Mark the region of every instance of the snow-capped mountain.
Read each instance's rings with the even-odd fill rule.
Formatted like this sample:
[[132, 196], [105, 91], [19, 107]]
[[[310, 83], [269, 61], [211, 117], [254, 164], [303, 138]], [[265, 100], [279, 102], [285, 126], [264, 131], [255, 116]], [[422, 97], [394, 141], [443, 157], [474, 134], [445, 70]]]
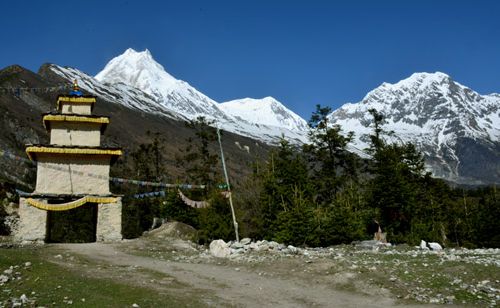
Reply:
[[138, 52], [130, 48], [122, 54], [114, 58], [106, 65], [104, 69], [95, 76], [96, 80], [102, 83], [114, 85], [120, 83], [136, 88], [152, 96], [158, 104], [162, 105], [167, 109], [183, 115], [188, 118], [195, 118], [198, 116], [204, 116], [212, 119], [232, 121], [225, 113], [220, 110], [216, 102], [197, 90], [186, 82], [175, 78], [165, 71], [162, 65], [156, 62], [149, 51]]
[[218, 106], [225, 112], [240, 120], [246, 120], [257, 124], [280, 127], [285, 127], [293, 131], [306, 131], [308, 127], [306, 121], [296, 114], [288, 109], [281, 103], [272, 97], [264, 97], [266, 98], [259, 99], [247, 98], [234, 100], [222, 103]]
[[[370, 92], [359, 103], [347, 103], [330, 115], [332, 123], [341, 125], [344, 131], [354, 131], [356, 138], [352, 151], [359, 153], [368, 146], [368, 139], [366, 135], [370, 133], [372, 120], [368, 110], [374, 108], [385, 115], [387, 122], [385, 130], [394, 131], [399, 139], [389, 141], [414, 143], [425, 155], [427, 164], [434, 176], [445, 178], [452, 181], [473, 184], [500, 182], [500, 94], [481, 95], [454, 81], [444, 73], [417, 73], [394, 84], [384, 83]], [[111, 60], [95, 78], [74, 69], [51, 65], [50, 70], [69, 81], [78, 79], [82, 88], [91, 93], [127, 107], [180, 120], [190, 120], [200, 116], [216, 121], [218, 126], [225, 130], [273, 144], [283, 135], [292, 141], [307, 142], [307, 125], [305, 121], [271, 97], [260, 99], [245, 98], [219, 104], [187, 83], [170, 75], [153, 58], [148, 50], [141, 52], [128, 49], [125, 53]]]
[[257, 114], [244, 118], [234, 117], [228, 109], [222, 110], [221, 105], [197, 90], [186, 82], [176, 79], [165, 71], [163, 67], [155, 61], [148, 50], [138, 52], [132, 49], [127, 49], [123, 54], [111, 60], [100, 73], [93, 77], [73, 68], [62, 67], [55, 65], [50, 65], [49, 69], [61, 77], [69, 81], [77, 79], [82, 89], [111, 102], [115, 102], [130, 108], [137, 109], [147, 112], [160, 114], [181, 120], [191, 120], [201, 116], [214, 121], [222, 129], [273, 144], [283, 135], [298, 142], [305, 142], [306, 134], [300, 129], [300, 125], [293, 127], [288, 119], [299, 117], [276, 101], [276, 119], [284, 119], [281, 123], [277, 120], [271, 124], [259, 122]]
[[60, 66], [52, 64], [48, 64], [43, 69], [47, 69], [68, 81], [77, 80], [80, 87], [93, 95], [94, 95], [111, 102], [115, 102], [130, 108], [152, 113], [159, 113], [174, 119], [187, 119], [157, 104], [155, 98], [144, 92], [138, 89], [122, 83], [117, 83], [112, 85], [108, 84], [104, 84], [98, 81], [94, 78], [74, 68]]
[[354, 131], [356, 135], [355, 145], [359, 148], [367, 148], [368, 142], [366, 135], [370, 133], [372, 120], [368, 110], [373, 108], [385, 115], [387, 122], [384, 129], [391, 131], [403, 142], [413, 142], [424, 153], [427, 163], [435, 176], [446, 178], [458, 182], [481, 182], [480, 177], [496, 183], [500, 178], [500, 94], [482, 95], [454, 81], [444, 73], [435, 73], [416, 73], [408, 78], [393, 84], [385, 83], [370, 92], [359, 103], [349, 103], [334, 111], [330, 116], [332, 123], [340, 124], [344, 131]]

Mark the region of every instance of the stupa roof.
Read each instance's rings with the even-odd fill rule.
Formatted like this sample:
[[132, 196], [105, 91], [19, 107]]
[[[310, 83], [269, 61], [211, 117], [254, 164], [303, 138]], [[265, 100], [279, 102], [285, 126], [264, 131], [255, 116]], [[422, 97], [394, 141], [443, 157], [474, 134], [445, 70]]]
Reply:
[[37, 160], [37, 154], [42, 153], [48, 153], [57, 155], [61, 154], [72, 155], [107, 155], [111, 156], [113, 162], [117, 157], [123, 154], [120, 148], [99, 147], [77, 146], [71, 146], [49, 145], [31, 145], [26, 148], [26, 152], [30, 160]]
[[98, 123], [102, 124], [101, 127], [101, 133], [103, 133], [109, 123], [109, 117], [104, 116], [92, 115], [76, 115], [78, 114], [71, 115], [59, 114], [47, 113], [49, 114], [44, 114], [43, 119], [44, 128], [45, 127], [49, 132], [51, 128], [51, 121], [68, 122], [93, 123]]

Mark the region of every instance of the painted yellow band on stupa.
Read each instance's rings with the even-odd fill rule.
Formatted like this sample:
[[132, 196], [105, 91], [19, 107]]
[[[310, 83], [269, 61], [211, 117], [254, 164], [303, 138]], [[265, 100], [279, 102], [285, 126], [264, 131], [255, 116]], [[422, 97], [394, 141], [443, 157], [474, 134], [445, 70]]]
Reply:
[[109, 118], [107, 117], [94, 117], [67, 115], [46, 115], [43, 117], [44, 127], [45, 125], [45, 121], [60, 121], [77, 122], [92, 123], [96, 123], [109, 124]]
[[31, 161], [33, 159], [30, 153], [43, 153], [66, 154], [79, 154], [110, 155], [118, 155], [116, 156], [122, 155], [122, 151], [118, 149], [110, 150], [112, 149], [102, 149], [80, 148], [69, 148], [47, 147], [43, 147], [31, 146], [26, 148], [26, 152]]
[[57, 102], [64, 102], [83, 103], [94, 103], [96, 102], [96, 98], [94, 97], [81, 97], [63, 96], [59, 96]]
[[116, 203], [118, 198], [110, 197], [102, 197], [86, 196], [80, 199], [66, 203], [58, 204], [49, 204], [42, 202], [36, 200], [31, 198], [26, 199], [28, 204], [37, 208], [49, 211], [62, 211], [76, 208], [85, 204], [89, 202], [96, 203], [104, 204], [109, 203]]

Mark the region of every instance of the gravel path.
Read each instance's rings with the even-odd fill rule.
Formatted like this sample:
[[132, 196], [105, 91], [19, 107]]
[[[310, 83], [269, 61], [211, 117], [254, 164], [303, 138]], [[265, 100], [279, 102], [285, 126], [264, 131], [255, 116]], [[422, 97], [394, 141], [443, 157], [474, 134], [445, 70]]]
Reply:
[[313, 281], [295, 276], [284, 278], [271, 275], [261, 275], [244, 267], [238, 268], [232, 266], [212, 264], [199, 264], [165, 261], [152, 258], [128, 254], [121, 251], [113, 244], [92, 243], [88, 244], [64, 244], [56, 245], [70, 252], [84, 256], [91, 259], [117, 266], [136, 266], [169, 275], [178, 281], [194, 289], [203, 290], [218, 297], [222, 303], [243, 307], [395, 307], [399, 306], [391, 299], [380, 295], [367, 296], [336, 290], [329, 284], [322, 280]]

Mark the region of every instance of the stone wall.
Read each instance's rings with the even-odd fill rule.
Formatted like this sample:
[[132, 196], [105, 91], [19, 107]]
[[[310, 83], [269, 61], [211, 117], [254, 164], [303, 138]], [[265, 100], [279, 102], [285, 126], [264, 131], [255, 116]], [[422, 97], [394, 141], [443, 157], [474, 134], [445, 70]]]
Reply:
[[50, 140], [50, 144], [57, 145], [64, 145], [69, 146], [73, 145], [80, 146], [100, 146], [101, 131], [100, 130], [102, 123], [60, 122], [52, 121], [51, 125]]
[[96, 241], [117, 241], [122, 240], [122, 200], [119, 196], [116, 203], [98, 204], [98, 213], [97, 224]]
[[[31, 206], [26, 202], [26, 198], [20, 197], [19, 202], [19, 223], [16, 230], [14, 230], [14, 238], [20, 241], [44, 241], [46, 237], [47, 212]], [[39, 201], [45, 202], [48, 200], [39, 199]]]
[[66, 114], [90, 115], [92, 113], [91, 110], [91, 104], [73, 104], [65, 102], [61, 102], [62, 106], [61, 111], [61, 113]]
[[39, 194], [82, 194], [105, 195], [110, 194], [109, 185], [110, 156], [86, 155], [55, 155], [48, 153], [37, 153], [38, 164], [37, 165], [37, 175], [36, 188], [34, 193]]

